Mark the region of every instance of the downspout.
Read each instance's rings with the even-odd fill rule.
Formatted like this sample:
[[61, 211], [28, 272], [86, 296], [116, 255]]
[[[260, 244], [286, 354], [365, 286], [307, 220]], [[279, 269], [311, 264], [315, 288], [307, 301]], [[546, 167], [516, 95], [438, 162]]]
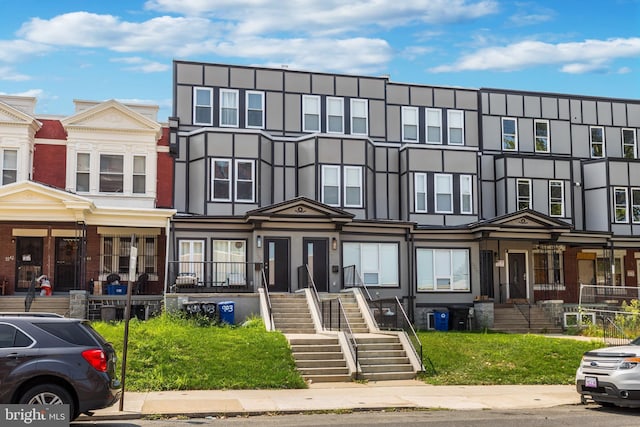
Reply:
[[408, 281], [409, 285], [408, 294], [409, 302], [408, 306], [409, 310], [408, 315], [410, 321], [415, 325], [415, 314], [414, 305], [415, 301], [414, 286], [418, 287], [415, 279], [416, 275], [414, 269], [415, 271], [414, 255], [415, 251], [414, 234], [407, 230], [408, 238], [408, 250], [409, 248], [408, 258], [409, 272], [410, 276]]
[[168, 292], [168, 277], [169, 255], [170, 251], [169, 250], [171, 242], [170, 235], [170, 230], [171, 218], [167, 218], [167, 221], [165, 229], [165, 236], [166, 240], [165, 249], [164, 277], [164, 297], [165, 301], [164, 302], [166, 308], [166, 300], [166, 296]]

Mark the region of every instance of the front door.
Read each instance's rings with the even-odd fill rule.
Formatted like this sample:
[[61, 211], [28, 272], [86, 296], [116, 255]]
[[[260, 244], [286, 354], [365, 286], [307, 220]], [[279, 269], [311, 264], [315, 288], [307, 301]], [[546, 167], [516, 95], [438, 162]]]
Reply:
[[308, 265], [318, 292], [328, 292], [329, 288], [328, 279], [328, 239], [315, 239], [305, 238], [303, 241], [303, 255], [304, 263]]
[[[43, 238], [39, 237], [16, 237], [16, 274], [17, 280], [16, 287], [16, 291], [27, 291], [31, 282], [43, 273]], [[46, 272], [44, 274], [50, 274]]]
[[509, 289], [508, 299], [528, 299], [527, 290], [526, 253], [520, 253], [508, 252], [508, 291]]
[[270, 292], [289, 292], [290, 272], [289, 240], [284, 238], [265, 238], [264, 252], [265, 266], [265, 272], [268, 284], [268, 288]]
[[68, 238], [58, 237], [56, 240], [56, 250], [55, 257], [56, 261], [53, 282], [56, 291], [67, 291], [79, 288], [80, 276], [80, 264], [78, 256], [79, 238]]

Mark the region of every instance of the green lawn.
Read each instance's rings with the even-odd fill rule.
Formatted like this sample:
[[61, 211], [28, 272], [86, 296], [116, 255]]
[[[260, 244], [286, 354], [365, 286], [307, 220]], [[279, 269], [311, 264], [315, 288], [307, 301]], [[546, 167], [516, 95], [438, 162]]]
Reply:
[[[126, 389], [130, 391], [160, 391], [164, 390], [305, 388], [306, 384], [297, 371], [286, 340], [282, 334], [275, 332], [266, 332], [261, 320], [253, 319], [245, 326], [228, 327], [212, 326], [206, 322], [187, 319], [177, 316], [163, 315], [143, 322], [135, 320], [130, 322], [127, 364]], [[419, 336], [424, 345], [425, 365], [430, 366], [426, 360], [427, 355], [435, 367], [436, 375], [425, 373], [419, 377], [427, 383], [441, 385], [518, 384], [571, 384], [583, 352], [601, 346], [594, 342], [586, 342], [569, 339], [548, 338], [534, 335], [458, 332], [420, 332]], [[108, 340], [113, 343], [122, 362], [124, 323], [112, 323], [94, 322], [94, 327]]]
[[420, 332], [419, 336], [423, 345], [423, 354], [431, 359], [437, 373], [436, 375], [425, 374], [420, 377], [429, 384], [447, 385], [531, 384], [573, 384], [577, 367], [584, 352], [603, 346], [599, 343], [560, 338], [551, 338], [528, 334], [475, 333], [449, 331], [451, 332]]

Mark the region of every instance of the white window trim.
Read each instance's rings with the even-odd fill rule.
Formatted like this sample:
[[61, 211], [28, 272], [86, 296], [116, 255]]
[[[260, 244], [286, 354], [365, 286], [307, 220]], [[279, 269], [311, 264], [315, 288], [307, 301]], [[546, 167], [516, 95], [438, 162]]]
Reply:
[[[399, 274], [400, 274], [398, 261], [399, 253], [399, 243], [363, 242], [345, 242], [344, 245], [357, 245], [358, 248], [359, 258], [358, 262], [359, 266], [358, 270], [363, 280], [365, 280], [365, 275], [371, 273], [377, 274], [378, 278], [378, 284], [369, 284], [366, 286], [377, 287], [383, 287], [390, 288], [399, 286]], [[394, 247], [395, 257], [393, 261], [395, 265], [395, 276], [393, 279], [393, 283], [380, 283], [380, 279], [384, 279], [385, 262], [392, 262], [384, 257], [385, 252], [383, 248], [391, 249], [389, 248]], [[363, 255], [365, 246], [373, 246], [377, 247], [377, 265], [373, 265], [365, 260]]]
[[632, 133], [633, 137], [633, 157], [634, 159], [638, 158], [637, 153], [638, 155], [637, 148], [637, 134], [635, 129], [629, 128], [622, 128], [621, 132], [622, 142], [622, 155], [624, 158], [625, 152], [625, 146], [629, 145], [630, 144], [625, 144], [624, 136], [625, 132], [629, 132]]
[[[634, 199], [633, 194], [636, 193], [640, 193], [640, 188], [631, 188], [631, 195], [630, 199], [631, 209], [631, 214], [632, 222], [636, 224], [640, 223], [640, 208], [640, 204], [634, 204]], [[636, 220], [634, 213], [635, 211], [639, 211], [638, 219]]]
[[[534, 120], [534, 148], [535, 152], [542, 153], [549, 153], [550, 151], [550, 127], [549, 120], [543, 120], [538, 119]], [[537, 132], [537, 125], [538, 123], [542, 123], [546, 124], [547, 136], [542, 138], [546, 138], [546, 150], [538, 150], [537, 145], [537, 140], [538, 136], [536, 132]]]
[[[464, 128], [465, 123], [464, 110], [447, 110], [447, 124], [448, 130], [447, 134], [448, 138], [448, 145], [457, 145], [461, 146], [465, 144], [465, 126]], [[451, 141], [451, 129], [454, 128], [451, 124], [452, 120], [451, 119], [452, 115], [457, 115], [460, 115], [461, 128], [460, 126], [461, 133], [461, 143]]]
[[[428, 187], [427, 189], [428, 182], [426, 173], [414, 173], [414, 211], [418, 213], [424, 213], [428, 212]], [[424, 190], [423, 200], [424, 204], [424, 209], [418, 209], [420, 196], [417, 189], [418, 187], [418, 182], [422, 183]]]
[[[425, 111], [425, 142], [428, 144], [443, 144], [442, 131], [443, 131], [442, 126], [442, 109], [428, 108]], [[437, 113], [438, 117], [438, 121], [437, 126], [431, 126], [432, 127], [439, 127], [439, 137], [438, 141], [429, 141], [429, 133], [428, 129], [429, 129], [431, 123], [429, 121], [429, 112], [433, 112]], [[464, 131], [463, 133], [463, 141], [464, 139]]]
[[[550, 180], [549, 183], [549, 189], [548, 187], [549, 193], [549, 216], [554, 217], [564, 217], [565, 215], [564, 189], [564, 182], [560, 180]], [[561, 191], [560, 201], [555, 201], [555, 203], [560, 203], [561, 209], [561, 214], [552, 214], [552, 206], [554, 202], [551, 195], [552, 193], [552, 187], [558, 185]]]
[[[362, 167], [358, 166], [343, 166], [343, 182], [344, 188], [343, 192], [344, 198], [343, 205], [344, 207], [359, 208], [363, 206], [362, 200], [363, 200], [362, 193], [363, 195], [362, 180], [363, 182], [362, 175]], [[351, 170], [358, 171], [359, 202], [356, 204], [347, 204], [347, 172]]]
[[525, 179], [519, 178], [521, 179], [516, 179], [516, 210], [521, 210], [520, 206], [520, 202], [523, 198], [520, 193], [520, 188], [519, 184], [522, 183], [527, 183], [529, 189], [529, 193], [527, 198], [528, 202], [528, 206], [527, 210], [532, 208], [532, 184], [531, 179]]
[[[147, 175], [148, 177], [147, 170], [148, 170], [147, 163], [148, 159], [146, 155], [138, 155], [134, 154], [132, 157], [132, 165], [131, 172], [132, 170], [131, 179], [131, 193], [135, 195], [143, 195], [147, 193], [148, 182]], [[144, 187], [144, 192], [135, 192], [134, 185], [134, 178], [137, 176], [143, 176], [145, 184]], [[142, 158], [144, 161], [144, 169], [143, 173], [137, 173], [135, 170], [135, 162], [136, 158]]]
[[[463, 214], [473, 214], [473, 181], [471, 175], [460, 175], [460, 212]], [[470, 210], [466, 211], [464, 209], [464, 199], [465, 195], [469, 197], [469, 206]], [[463, 181], [468, 181], [468, 192], [463, 191], [464, 186], [463, 185]]]
[[[434, 184], [435, 206], [435, 213], [454, 213], [453, 198], [453, 175], [449, 174], [434, 174]], [[438, 202], [438, 194], [445, 194], [449, 196], [450, 200], [451, 209], [445, 210], [439, 209]], [[448, 192], [444, 193], [438, 192], [438, 177], [444, 177], [448, 178], [449, 185]]]
[[[205, 239], [178, 239], [178, 259], [179, 261], [177, 273], [180, 274], [194, 274], [196, 283], [204, 281], [204, 262], [206, 257], [205, 250], [206, 244]], [[187, 251], [183, 252], [183, 244], [189, 245]]]
[[[220, 89], [219, 115], [219, 119], [220, 127], [228, 127], [235, 128], [239, 127], [239, 95], [238, 90], [232, 89]], [[230, 93], [235, 94], [236, 105], [233, 109], [235, 110], [235, 124], [223, 124], [223, 94]]]
[[[442, 293], [452, 293], [469, 292], [471, 289], [471, 267], [470, 250], [467, 248], [453, 248], [449, 249], [441, 248], [416, 248], [416, 262], [420, 269], [420, 263], [418, 259], [418, 254], [421, 252], [430, 252], [432, 261], [431, 263], [432, 267], [431, 286], [427, 287], [418, 283], [417, 286], [417, 292], [433, 293], [437, 292]], [[454, 259], [453, 252], [465, 252], [466, 254], [467, 273], [466, 288], [464, 289], [457, 289], [453, 288], [454, 280], [454, 271], [456, 271], [454, 264], [453, 265]], [[449, 256], [450, 264], [449, 268], [450, 274], [449, 276], [438, 276], [436, 273], [436, 256], [437, 252], [448, 252]], [[438, 288], [437, 282], [438, 278], [448, 278], [450, 284], [448, 289]]]
[[[211, 126], [213, 123], [213, 89], [205, 87], [193, 87], [193, 125], [207, 125]], [[206, 107], [210, 109], [209, 122], [198, 122], [196, 118], [197, 116], [196, 111], [196, 107]], [[209, 93], [210, 105], [196, 105], [197, 97], [196, 95], [198, 90], [208, 91]]]
[[[420, 138], [419, 125], [419, 111], [418, 107], [403, 106], [401, 110], [402, 122], [402, 141], [405, 142], [415, 143], [419, 142]], [[405, 126], [414, 126], [416, 131], [416, 135], [415, 139], [408, 139], [405, 133]], [[413, 112], [413, 117], [415, 117], [415, 124], [406, 123], [409, 116], [409, 112]]]
[[[255, 161], [251, 160], [243, 159], [235, 159], [234, 165], [234, 169], [230, 175], [234, 183], [234, 201], [236, 202], [251, 203], [255, 202]], [[238, 199], [238, 183], [241, 181], [238, 177], [238, 163], [251, 163], [251, 199]], [[247, 182], [247, 180], [243, 180], [242, 182]]]
[[[589, 129], [590, 151], [591, 158], [606, 158], [606, 147], [605, 140], [606, 142], [605, 133], [605, 128], [602, 126], [590, 126]], [[592, 129], [602, 129], [602, 142], [594, 142], [592, 136], [593, 138]], [[602, 144], [602, 156], [594, 156], [594, 144]]]
[[[613, 218], [615, 223], [629, 223], [629, 206], [628, 189], [623, 187], [614, 187], [613, 199], [614, 207]], [[618, 192], [622, 192], [625, 196], [625, 200], [624, 204], [618, 204], [616, 196]], [[617, 216], [617, 212], [618, 208], [624, 208], [625, 212], [625, 218], [622, 220], [618, 220]]]
[[[229, 202], [232, 200], [232, 196], [231, 189], [232, 189], [231, 184], [233, 180], [233, 175], [232, 164], [231, 159], [225, 158], [211, 158], [211, 200], [218, 202]], [[223, 162], [227, 163], [229, 171], [229, 177], [227, 181], [228, 191], [229, 196], [226, 198], [215, 198], [215, 180], [216, 182], [215, 173], [215, 162]]]
[[[302, 100], [302, 128], [303, 132], [321, 132], [321, 121], [320, 119], [321, 115], [320, 100], [320, 96], [314, 95], [303, 95]], [[307, 114], [314, 115], [318, 117], [318, 129], [310, 129], [306, 128], [306, 122], [305, 117]], [[306, 100], [313, 100], [316, 105], [317, 109], [317, 113], [307, 113], [306, 108], [307, 103]]]
[[[74, 191], [78, 193], [91, 193], [91, 183], [92, 177], [91, 170], [92, 156], [90, 152], [80, 151], [75, 153], [75, 176]], [[84, 191], [78, 189], [78, 174], [88, 175], [88, 190]], [[78, 159], [79, 155], [84, 155], [88, 156], [89, 160], [89, 164], [87, 170], [80, 171], [78, 165]]]
[[[518, 151], [519, 144], [518, 137], [518, 122], [516, 118], [512, 117], [501, 117], [501, 128], [502, 142], [501, 146], [503, 151]], [[514, 121], [514, 134], [506, 134], [504, 124], [506, 120], [510, 121]], [[505, 148], [505, 135], [513, 135], [514, 139], [514, 148]]]
[[[351, 126], [351, 134], [356, 135], [368, 135], [369, 124], [368, 117], [369, 114], [368, 109], [368, 99], [350, 99], [350, 112], [351, 118], [350, 122]], [[360, 118], [365, 120], [365, 132], [363, 133], [354, 132], [354, 127], [353, 123], [355, 118]], [[354, 115], [354, 105], [360, 103], [364, 103], [364, 109], [365, 113], [364, 117]]]
[[[245, 125], [247, 128], [260, 129], [264, 129], [265, 125], [265, 97], [264, 92], [260, 91], [246, 91], [245, 96], [245, 106], [246, 104], [245, 113]], [[249, 109], [249, 99], [250, 95], [259, 95], [261, 99], [261, 106], [260, 110], [261, 114], [261, 126], [249, 125], [249, 111], [258, 111], [255, 109]]]
[[[326, 129], [327, 133], [344, 134], [344, 98], [336, 97], [326, 97]], [[330, 101], [339, 101], [340, 108], [341, 130], [339, 131], [334, 131], [330, 130], [330, 119], [329, 121], [330, 115], [330, 109], [329, 107]]]
[[[341, 182], [340, 166], [334, 165], [322, 165], [322, 170], [321, 168], [322, 173], [321, 190], [321, 199], [324, 204], [331, 206], [338, 206], [341, 199]], [[336, 185], [338, 193], [337, 196], [338, 204], [333, 204], [327, 203], [325, 199], [325, 189], [326, 171], [329, 170], [336, 170], [336, 176], [338, 181]]]

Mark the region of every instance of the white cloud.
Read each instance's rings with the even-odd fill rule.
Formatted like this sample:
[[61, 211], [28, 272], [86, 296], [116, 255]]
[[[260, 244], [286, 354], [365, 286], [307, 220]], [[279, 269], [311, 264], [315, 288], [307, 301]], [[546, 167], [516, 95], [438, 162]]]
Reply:
[[170, 65], [166, 63], [157, 62], [148, 60], [140, 57], [129, 57], [125, 58], [116, 58], [109, 60], [112, 62], [130, 64], [131, 66], [125, 68], [126, 70], [142, 72], [145, 73], [162, 72], [166, 71], [170, 69]]
[[321, 1], [311, 0], [284, 1], [280, 0], [148, 0], [144, 6], [148, 9], [163, 12], [185, 14], [189, 16], [208, 16], [237, 23], [238, 32], [244, 34], [264, 34], [284, 31], [329, 34], [336, 34], [349, 32], [366, 27], [375, 26], [383, 28], [389, 28], [418, 23], [441, 24], [474, 19], [498, 12], [498, 3], [494, 0], [426, 0], [400, 1], [394, 0], [327, 0]]
[[7, 81], [22, 81], [31, 80], [30, 76], [18, 73], [13, 69], [9, 67], [0, 67], [0, 80]]
[[211, 37], [217, 32], [217, 26], [203, 18], [194, 18], [161, 16], [141, 23], [123, 21], [119, 18], [111, 15], [101, 15], [85, 12], [73, 12], [57, 16], [49, 20], [34, 18], [22, 25], [17, 34], [29, 42], [59, 46], [64, 46], [90, 48], [104, 48], [120, 52], [159, 52], [171, 54], [186, 43], [194, 42]]
[[47, 51], [51, 48], [45, 45], [24, 40], [0, 40], [0, 61], [9, 63], [16, 62], [30, 56], [39, 54]]
[[562, 71], [575, 73], [584, 72], [600, 69], [612, 60], [623, 58], [635, 58], [640, 56], [640, 38], [618, 38], [605, 40], [586, 40], [582, 42], [576, 42], [552, 44], [536, 41], [524, 41], [505, 46], [485, 48], [461, 58], [454, 64], [437, 66], [428, 70], [435, 73], [446, 72], [485, 70], [502, 71], [511, 71], [540, 65], [559, 64], [564, 64]]

